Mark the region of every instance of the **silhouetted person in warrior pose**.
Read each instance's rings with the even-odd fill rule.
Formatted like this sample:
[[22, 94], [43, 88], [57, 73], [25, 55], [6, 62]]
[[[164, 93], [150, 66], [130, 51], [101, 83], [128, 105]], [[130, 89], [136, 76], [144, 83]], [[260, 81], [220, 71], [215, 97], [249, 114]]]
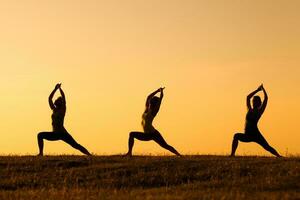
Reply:
[[[235, 134], [233, 139], [231, 156], [234, 156], [237, 148], [238, 147], [238, 143], [239, 141], [244, 142], [255, 142], [259, 144], [266, 150], [278, 157], [281, 157], [277, 151], [272, 147], [271, 147], [265, 139], [260, 132], [258, 128], [258, 124], [259, 120], [264, 112], [266, 108], [268, 100], [268, 96], [266, 91], [263, 86], [262, 84], [258, 89], [251, 93], [247, 96], [247, 102], [248, 112], [246, 116], [245, 133], [239, 133]], [[260, 97], [258, 96], [254, 96], [255, 94], [259, 92], [259, 91], [263, 91], [264, 95], [264, 101], [262, 102]], [[251, 100], [253, 96], [253, 102], [252, 100], [253, 108], [251, 105]]]
[[[129, 136], [128, 147], [128, 153], [125, 155], [132, 156], [132, 151], [134, 143], [134, 139], [140, 140], [143, 141], [148, 141], [152, 140], [159, 144], [162, 147], [179, 156], [181, 155], [174, 148], [168, 144], [167, 143], [159, 132], [153, 127], [152, 123], [160, 108], [161, 102], [163, 98], [164, 94], [163, 92], [164, 88], [159, 88], [159, 89], [152, 93], [147, 97], [145, 110], [142, 116], [142, 124], [144, 131], [145, 132], [130, 132]], [[155, 95], [160, 92], [160, 97], [155, 96]]]
[[[38, 138], [39, 154], [41, 156], [43, 156], [43, 145], [44, 147], [43, 139], [49, 140], [50, 141], [54, 141], [61, 140], [67, 143], [76, 149], [87, 155], [92, 155], [84, 147], [77, 143], [64, 127], [64, 119], [66, 111], [66, 102], [65, 95], [62, 89], [61, 88], [61, 84], [57, 84], [54, 89], [51, 93], [49, 97], [49, 103], [50, 107], [53, 111], [52, 118], [52, 123], [53, 131], [51, 132], [40, 132], [37, 137]], [[57, 90], [59, 90], [61, 94], [61, 98], [60, 96], [53, 104], [52, 100], [54, 95]]]

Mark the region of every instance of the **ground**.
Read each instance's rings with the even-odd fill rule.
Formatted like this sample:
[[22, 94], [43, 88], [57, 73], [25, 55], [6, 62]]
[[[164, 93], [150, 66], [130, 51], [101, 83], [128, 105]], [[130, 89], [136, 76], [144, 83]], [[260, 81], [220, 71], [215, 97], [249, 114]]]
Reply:
[[290, 199], [300, 199], [300, 157], [281, 158], [265, 157], [238, 157], [232, 158], [225, 156], [186, 156], [182, 158], [162, 156], [141, 156], [129, 158], [120, 156], [95, 156], [91, 157], [79, 156], [47, 156], [43, 157], [25, 156], [1, 156], [0, 161], [0, 199], [10, 200], [21, 199], [48, 199], [63, 200], [90, 199], [131, 199], [155, 200], [166, 199]]

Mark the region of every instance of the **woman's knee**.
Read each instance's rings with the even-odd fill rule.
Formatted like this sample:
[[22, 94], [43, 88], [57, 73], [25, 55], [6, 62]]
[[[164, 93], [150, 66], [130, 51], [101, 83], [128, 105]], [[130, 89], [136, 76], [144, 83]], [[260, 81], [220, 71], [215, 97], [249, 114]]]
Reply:
[[76, 149], [80, 149], [82, 146], [80, 144], [75, 141], [66, 141], [69, 145]]
[[130, 132], [129, 135], [130, 138], [134, 137], [134, 132]]
[[168, 149], [172, 149], [174, 148], [170, 145], [166, 143], [160, 146], [164, 147], [162, 148]]
[[162, 144], [161, 147], [163, 147], [163, 148], [168, 150], [171, 151], [175, 150], [176, 149], [172, 146], [166, 143], [164, 144]]
[[260, 145], [266, 150], [269, 151], [274, 151], [273, 147], [272, 147], [268, 144], [266, 143], [264, 143]]
[[166, 149], [169, 149], [173, 147], [171, 146], [164, 140], [155, 138], [155, 140], [154, 141], [160, 145], [162, 147]]
[[236, 135], [235, 133], [233, 139], [236, 140], [240, 140], [240, 133], [236, 133]]
[[72, 138], [74, 137], [72, 137], [68, 134], [69, 135], [65, 135], [62, 139], [62, 140], [74, 148], [78, 148], [80, 145]]
[[45, 132], [41, 132], [37, 134], [37, 136], [38, 140], [42, 140], [44, 137], [45, 136]]
[[136, 138], [137, 137], [137, 133], [135, 132], [130, 132], [129, 134], [129, 138]]
[[83, 146], [78, 143], [75, 143], [73, 147], [77, 149], [81, 149], [82, 147]]

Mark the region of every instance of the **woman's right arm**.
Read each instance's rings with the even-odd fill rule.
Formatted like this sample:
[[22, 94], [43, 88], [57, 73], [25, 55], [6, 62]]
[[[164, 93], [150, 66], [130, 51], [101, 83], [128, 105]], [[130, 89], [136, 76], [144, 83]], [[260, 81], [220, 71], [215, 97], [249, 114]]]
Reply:
[[259, 88], [254, 91], [247, 96], [247, 106], [249, 110], [253, 108], [251, 106], [251, 102], [250, 102], [252, 97], [261, 90], [262, 90], [262, 86], [263, 85], [259, 86]]
[[55, 108], [53, 101], [53, 97], [55, 93], [57, 90], [58, 89], [60, 88], [60, 84], [56, 84], [55, 88], [54, 89], [49, 96], [48, 101], [49, 101], [49, 105], [52, 110]]

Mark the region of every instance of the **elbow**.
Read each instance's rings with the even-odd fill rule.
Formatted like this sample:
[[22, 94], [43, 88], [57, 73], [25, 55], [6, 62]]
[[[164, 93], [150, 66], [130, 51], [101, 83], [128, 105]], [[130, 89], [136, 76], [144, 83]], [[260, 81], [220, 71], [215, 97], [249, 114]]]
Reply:
[[264, 100], [268, 100], [268, 95], [266, 93], [264, 98], [266, 99]]
[[50, 94], [48, 98], [50, 100], [52, 100], [54, 95], [55, 94]]
[[268, 97], [265, 97], [264, 102], [263, 102], [266, 106], [268, 102]]

